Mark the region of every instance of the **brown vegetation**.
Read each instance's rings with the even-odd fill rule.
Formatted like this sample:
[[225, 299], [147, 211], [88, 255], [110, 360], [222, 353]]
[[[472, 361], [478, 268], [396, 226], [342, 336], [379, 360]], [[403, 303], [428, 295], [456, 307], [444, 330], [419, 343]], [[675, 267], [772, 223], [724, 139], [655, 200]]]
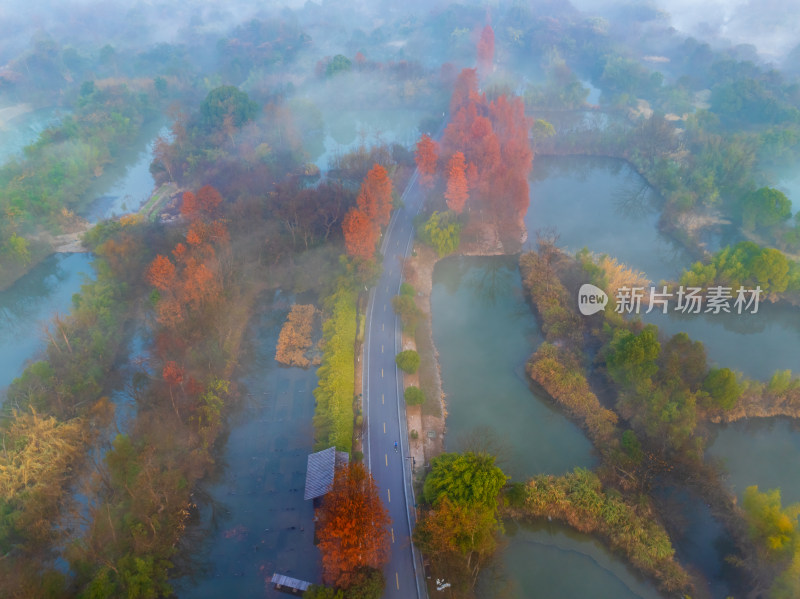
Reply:
[[286, 321], [280, 332], [277, 344], [275, 360], [288, 366], [297, 366], [306, 368], [312, 364], [307, 355], [308, 350], [312, 347], [312, 334], [315, 316], [317, 312], [313, 305], [306, 305], [294, 304], [291, 309]]
[[625, 555], [632, 564], [658, 581], [662, 589], [670, 592], [687, 591], [691, 588], [688, 573], [679, 565], [674, 556], [675, 552], [667, 533], [658, 522], [651, 508], [628, 504], [618, 493], [604, 490], [598, 477], [587, 470], [577, 469], [573, 472], [561, 477], [541, 475], [534, 478], [521, 489], [517, 488], [511, 507], [507, 508], [507, 514], [522, 518], [552, 518], [563, 521], [580, 532], [597, 535], [607, 540], [611, 548]]

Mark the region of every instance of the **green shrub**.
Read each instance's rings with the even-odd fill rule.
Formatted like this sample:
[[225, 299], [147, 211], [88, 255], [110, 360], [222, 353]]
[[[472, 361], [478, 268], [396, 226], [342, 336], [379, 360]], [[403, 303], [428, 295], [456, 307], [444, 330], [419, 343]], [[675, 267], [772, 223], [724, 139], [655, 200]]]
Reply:
[[420, 355], [414, 350], [406, 350], [396, 355], [396, 363], [400, 369], [409, 374], [413, 374], [417, 372], [420, 362]]
[[404, 396], [407, 405], [414, 406], [423, 404], [426, 400], [424, 393], [421, 389], [415, 386], [410, 386], [405, 389]]
[[456, 219], [456, 215], [449, 211], [444, 213], [434, 212], [426, 222], [418, 230], [418, 235], [421, 241], [434, 248], [438, 252], [439, 257], [443, 257], [457, 250], [460, 243], [460, 234], [462, 226]]
[[392, 305], [395, 312], [400, 318], [403, 324], [405, 331], [410, 334], [414, 333], [422, 316], [422, 312], [417, 306], [414, 299], [412, 290], [412, 295], [408, 295], [402, 294], [392, 297]]

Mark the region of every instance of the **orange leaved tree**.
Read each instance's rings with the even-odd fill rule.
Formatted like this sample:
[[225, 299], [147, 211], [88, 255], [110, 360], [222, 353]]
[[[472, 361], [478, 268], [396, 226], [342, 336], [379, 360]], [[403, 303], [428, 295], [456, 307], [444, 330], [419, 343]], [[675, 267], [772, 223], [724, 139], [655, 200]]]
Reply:
[[176, 269], [174, 264], [166, 257], [159, 254], [151, 263], [147, 273], [147, 279], [151, 284], [161, 291], [165, 291], [171, 288], [175, 282], [176, 278]]
[[326, 583], [342, 588], [348, 588], [355, 581], [358, 571], [366, 567], [381, 570], [389, 558], [389, 527], [391, 520], [379, 496], [377, 486], [361, 462], [354, 462], [336, 471], [332, 488], [324, 498], [318, 517], [317, 535], [322, 556], [323, 576]]
[[420, 182], [425, 187], [432, 188], [438, 160], [438, 145], [429, 135], [424, 134], [416, 145], [415, 161], [420, 173]]
[[457, 214], [461, 214], [468, 196], [468, 185], [465, 172], [466, 166], [463, 152], [456, 152], [451, 159], [448, 168], [448, 177], [445, 195], [448, 207]]
[[373, 222], [380, 226], [387, 226], [390, 219], [392, 207], [392, 183], [385, 168], [379, 164], [375, 164], [372, 169], [368, 172], [357, 199], [358, 206], [364, 211]]
[[346, 250], [349, 256], [354, 257], [361, 258], [365, 260], [373, 260], [379, 231], [377, 226], [362, 209], [351, 208], [345, 216], [343, 223], [343, 230]]

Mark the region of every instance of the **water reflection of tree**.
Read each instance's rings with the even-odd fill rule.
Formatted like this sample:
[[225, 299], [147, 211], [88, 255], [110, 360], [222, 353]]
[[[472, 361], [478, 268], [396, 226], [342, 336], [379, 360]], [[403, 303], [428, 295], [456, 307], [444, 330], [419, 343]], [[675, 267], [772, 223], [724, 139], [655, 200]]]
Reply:
[[507, 464], [513, 452], [511, 444], [497, 433], [494, 428], [485, 425], [475, 427], [459, 436], [456, 441], [455, 445], [458, 450], [462, 452], [472, 452], [478, 454], [488, 454], [494, 456], [496, 465], [502, 468]]
[[481, 261], [479, 268], [474, 268], [465, 282], [465, 287], [472, 290], [481, 303], [488, 307], [495, 306], [499, 298], [506, 298], [512, 296], [514, 284], [514, 274], [510, 268], [507, 259], [499, 258], [489, 258]]
[[604, 172], [613, 178], [620, 174], [623, 168], [629, 168], [623, 160], [615, 158], [600, 156], [540, 156], [535, 158], [532, 179], [538, 181], [553, 177], [561, 177], [577, 181], [586, 181], [589, 176], [594, 175], [593, 171], [599, 171]]
[[652, 205], [653, 194], [652, 190], [646, 181], [633, 171], [629, 171], [622, 184], [613, 194], [612, 201], [615, 213], [625, 218], [636, 221], [644, 219], [653, 212], [653, 203]]

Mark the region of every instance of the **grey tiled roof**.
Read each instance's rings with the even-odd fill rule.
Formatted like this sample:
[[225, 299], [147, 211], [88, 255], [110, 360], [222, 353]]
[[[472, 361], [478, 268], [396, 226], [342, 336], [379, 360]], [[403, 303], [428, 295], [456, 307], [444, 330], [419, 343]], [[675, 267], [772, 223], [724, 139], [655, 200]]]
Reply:
[[345, 452], [336, 451], [334, 446], [309, 455], [307, 462], [307, 468], [304, 497], [305, 500], [312, 499], [325, 495], [330, 489], [334, 478], [335, 469], [347, 464], [349, 460], [349, 454]]

